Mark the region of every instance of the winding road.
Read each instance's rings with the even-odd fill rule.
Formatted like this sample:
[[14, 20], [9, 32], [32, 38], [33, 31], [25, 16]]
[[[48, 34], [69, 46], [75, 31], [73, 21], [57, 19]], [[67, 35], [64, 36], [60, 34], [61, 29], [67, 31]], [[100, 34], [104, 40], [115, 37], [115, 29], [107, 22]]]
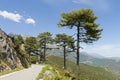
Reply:
[[42, 65], [32, 65], [30, 68], [19, 71], [8, 74], [1, 76], [0, 75], [0, 80], [36, 80], [36, 78], [41, 71], [44, 66]]

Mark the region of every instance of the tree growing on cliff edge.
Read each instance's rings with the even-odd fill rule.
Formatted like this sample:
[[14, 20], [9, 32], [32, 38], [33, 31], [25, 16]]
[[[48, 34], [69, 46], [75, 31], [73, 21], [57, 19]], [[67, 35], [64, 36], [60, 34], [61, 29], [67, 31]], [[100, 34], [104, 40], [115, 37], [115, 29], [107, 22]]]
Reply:
[[24, 43], [23, 37], [20, 35], [16, 35], [18, 36], [14, 37], [14, 41], [15, 45], [18, 45], [19, 46]]
[[61, 16], [62, 18], [58, 24], [59, 27], [68, 27], [72, 29], [74, 27], [78, 28], [77, 29], [77, 49], [76, 56], [77, 54], [76, 67], [77, 70], [76, 75], [78, 78], [79, 74], [79, 67], [80, 69], [79, 65], [79, 61], [80, 49], [80, 44], [81, 42], [86, 43], [93, 43], [93, 42], [98, 40], [98, 39], [102, 37], [100, 37], [102, 30], [103, 29], [98, 29], [99, 25], [100, 24], [96, 24], [95, 21], [97, 18], [94, 14], [92, 10], [90, 9], [82, 9], [78, 10], [66, 13], [62, 13]]

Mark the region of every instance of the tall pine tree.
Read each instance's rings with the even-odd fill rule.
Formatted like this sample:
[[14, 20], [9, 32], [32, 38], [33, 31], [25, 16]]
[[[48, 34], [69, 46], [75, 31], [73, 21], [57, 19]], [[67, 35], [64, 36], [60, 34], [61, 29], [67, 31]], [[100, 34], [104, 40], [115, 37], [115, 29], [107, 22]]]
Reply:
[[91, 43], [98, 40], [98, 39], [102, 37], [100, 37], [102, 30], [103, 29], [98, 29], [99, 25], [100, 24], [96, 24], [95, 21], [97, 18], [94, 14], [92, 10], [90, 9], [82, 9], [78, 10], [66, 13], [62, 13], [61, 18], [62, 16], [62, 18], [58, 24], [59, 27], [68, 27], [72, 29], [74, 27], [78, 28], [77, 29], [77, 53], [76, 51], [77, 59], [76, 61], [77, 69], [76, 75], [78, 78], [79, 74], [79, 63], [80, 47], [80, 42], [87, 43]]

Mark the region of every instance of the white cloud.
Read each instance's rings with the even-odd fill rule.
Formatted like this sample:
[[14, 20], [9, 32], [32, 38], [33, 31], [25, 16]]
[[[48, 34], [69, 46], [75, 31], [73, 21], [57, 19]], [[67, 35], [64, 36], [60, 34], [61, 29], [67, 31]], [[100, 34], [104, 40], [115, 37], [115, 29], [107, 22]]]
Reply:
[[109, 8], [109, 4], [107, 0], [73, 0], [74, 3], [87, 5], [95, 8], [104, 9], [105, 10]]
[[35, 24], [35, 20], [31, 18], [28, 18], [28, 20], [27, 18], [25, 22], [28, 24]]
[[35, 24], [35, 20], [31, 18], [29, 18], [25, 19], [22, 15], [18, 14], [17, 11], [14, 11], [14, 13], [3, 10], [5, 11], [1, 11], [0, 9], [0, 16], [2, 16], [4, 18], [11, 20], [15, 22], [25, 21], [25, 23], [30, 24]]
[[82, 50], [80, 51], [85, 51], [89, 53], [95, 53], [99, 54], [103, 56], [110, 57], [115, 57], [119, 56], [120, 58], [120, 45], [118, 44], [106, 44], [104, 45], [95, 46], [93, 45], [94, 46], [91, 45], [86, 47]]
[[1, 16], [7, 19], [11, 20], [15, 22], [20, 22], [20, 21], [22, 18], [23, 17], [19, 14], [17, 14], [5, 11], [0, 11], [0, 16]]

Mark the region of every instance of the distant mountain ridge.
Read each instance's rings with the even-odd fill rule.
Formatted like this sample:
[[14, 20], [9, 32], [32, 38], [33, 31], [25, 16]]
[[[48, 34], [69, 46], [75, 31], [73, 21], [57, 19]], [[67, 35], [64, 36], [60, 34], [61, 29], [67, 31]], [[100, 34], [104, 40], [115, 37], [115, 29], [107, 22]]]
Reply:
[[24, 40], [29, 37], [30, 37], [32, 36], [20, 34], [10, 33], [7, 35], [13, 38], [19, 36], [17, 35], [21, 35]]
[[81, 52], [81, 54], [88, 55], [88, 56], [92, 56], [92, 57], [101, 59], [105, 58], [107, 58], [96, 53], [93, 53]]
[[[120, 74], [120, 61], [118, 60], [116, 61], [115, 59], [111, 58], [110, 59], [99, 55], [98, 54], [94, 54], [92, 55], [85, 52], [81, 52], [80, 55], [80, 63], [82, 63], [94, 66], [105, 67], [103, 68], [108, 69], [115, 72]], [[57, 49], [47, 50], [48, 55], [53, 55], [63, 57], [63, 50], [61, 46], [59, 49]], [[72, 53], [67, 53], [67, 59], [72, 61], [75, 62], [76, 62], [76, 53], [74, 52], [70, 52]]]
[[120, 61], [120, 57], [111, 57], [108, 59], [114, 59], [112, 60]]

